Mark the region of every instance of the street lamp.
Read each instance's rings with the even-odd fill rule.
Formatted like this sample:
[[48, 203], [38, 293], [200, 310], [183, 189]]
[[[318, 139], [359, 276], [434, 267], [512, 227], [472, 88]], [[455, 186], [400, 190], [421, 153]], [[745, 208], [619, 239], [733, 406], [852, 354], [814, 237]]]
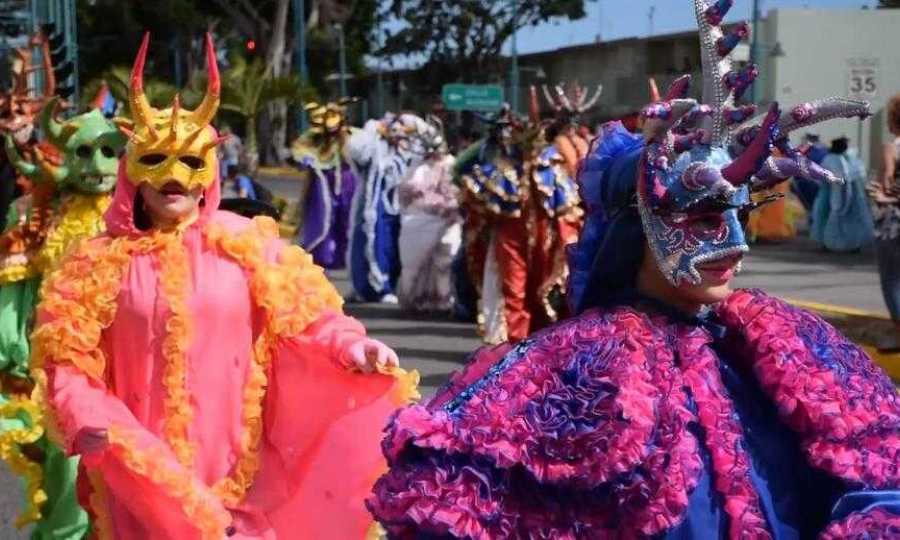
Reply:
[[[752, 20], [750, 61], [752, 64], [756, 64], [758, 60], [758, 37], [760, 14], [760, 0], [753, 0], [752, 9]], [[750, 102], [755, 104], [757, 101], [757, 94], [756, 85], [751, 85], [751, 91]]]

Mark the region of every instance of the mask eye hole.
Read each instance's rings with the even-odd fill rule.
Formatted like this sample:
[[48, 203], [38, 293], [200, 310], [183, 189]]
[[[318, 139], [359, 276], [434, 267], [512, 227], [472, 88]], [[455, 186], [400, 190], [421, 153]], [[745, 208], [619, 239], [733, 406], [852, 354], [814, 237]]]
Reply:
[[202, 169], [205, 165], [204, 160], [200, 158], [195, 156], [186, 155], [179, 157], [179, 161], [180, 161], [192, 169], [197, 170]]
[[107, 158], [111, 158], [115, 157], [116, 153], [115, 152], [111, 147], [107, 146], [102, 146], [101, 148], [101, 152], [103, 156]]
[[89, 158], [92, 153], [92, 147], [85, 145], [81, 145], [76, 148], [76, 155], [81, 158]]
[[714, 230], [719, 228], [723, 224], [724, 219], [722, 215], [717, 213], [710, 212], [692, 216], [691, 216], [689, 220], [692, 227], [695, 227], [704, 230]]
[[165, 161], [168, 158], [163, 154], [148, 154], [141, 157], [139, 161], [142, 165], [153, 166], [158, 165]]

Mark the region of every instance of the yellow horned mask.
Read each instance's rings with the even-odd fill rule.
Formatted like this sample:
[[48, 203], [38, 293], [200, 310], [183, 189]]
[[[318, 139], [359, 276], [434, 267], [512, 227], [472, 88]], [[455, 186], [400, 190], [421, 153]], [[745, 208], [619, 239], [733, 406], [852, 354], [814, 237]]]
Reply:
[[210, 34], [206, 34], [206, 51], [209, 75], [206, 93], [200, 105], [193, 111], [182, 110], [178, 95], [170, 108], [159, 110], [151, 106], [143, 90], [143, 74], [149, 43], [149, 32], [144, 37], [133, 68], [130, 84], [129, 103], [133, 120], [133, 128], [120, 125], [120, 129], [130, 138], [126, 148], [126, 173], [131, 182], [136, 185], [146, 182], [156, 189], [160, 189], [167, 183], [173, 181], [190, 190], [198, 186], [206, 188], [217, 180], [216, 146], [226, 138], [218, 138], [215, 131], [210, 125], [218, 109], [220, 98], [220, 80], [213, 43]]

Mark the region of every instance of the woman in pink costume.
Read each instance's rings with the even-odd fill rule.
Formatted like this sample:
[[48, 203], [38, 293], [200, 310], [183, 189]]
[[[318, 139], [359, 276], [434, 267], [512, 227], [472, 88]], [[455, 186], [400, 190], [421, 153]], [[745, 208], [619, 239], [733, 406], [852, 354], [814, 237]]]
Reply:
[[132, 74], [130, 103], [134, 124], [121, 126], [129, 139], [104, 235], [80, 245], [45, 282], [34, 340], [36, 389], [47, 405], [50, 429], [68, 452], [83, 456], [78, 490], [101, 539], [188, 539], [363, 538], [370, 527], [363, 504], [363, 495], [384, 466], [378, 451], [379, 433], [392, 410], [413, 396], [415, 375], [404, 376], [391, 349], [366, 337], [362, 325], [341, 313], [341, 298], [306, 252], [278, 241], [276, 223], [263, 219], [249, 220], [217, 210], [220, 196], [215, 148], [220, 141], [210, 123], [218, 106], [220, 85], [211, 40], [208, 36], [209, 89], [196, 111], [182, 110], [177, 99], [169, 110], [152, 109], [142, 90], [142, 73], [149, 41], [145, 37]]

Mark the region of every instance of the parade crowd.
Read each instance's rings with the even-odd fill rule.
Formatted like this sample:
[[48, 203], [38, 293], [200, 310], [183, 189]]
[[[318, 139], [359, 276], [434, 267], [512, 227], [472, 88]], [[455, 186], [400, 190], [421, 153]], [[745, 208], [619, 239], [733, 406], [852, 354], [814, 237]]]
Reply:
[[[222, 90], [213, 39], [206, 34], [207, 87], [197, 108], [151, 106], [143, 83], [150, 36], [145, 34], [129, 79], [128, 118], [104, 115], [102, 94], [88, 111], [64, 117], [50, 78], [40, 98], [28, 88], [29, 57], [23, 49], [14, 86], [0, 98], [6, 224], [0, 244], [0, 456], [22, 479], [26, 501], [19, 521], [38, 539], [572, 539], [831, 539], [900, 538], [900, 400], [893, 382], [862, 350], [825, 321], [764, 292], [730, 288], [752, 239], [778, 226], [765, 216], [792, 187], [810, 209], [812, 237], [829, 250], [854, 251], [876, 237], [885, 296], [899, 319], [897, 144], [885, 146], [883, 175], [869, 183], [844, 138], [823, 149], [812, 136], [796, 147], [790, 139], [826, 120], [869, 117], [869, 103], [834, 97], [758, 110], [740, 100], [759, 72], [731, 64], [731, 51], [748, 34], [746, 25], [723, 26], [731, 0], [694, 0], [704, 70], [701, 82], [682, 75], [662, 94], [653, 85], [635, 126], [611, 120], [590, 133], [580, 121], [601, 95], [576, 84], [531, 90], [526, 117], [507, 107], [481, 117], [487, 136], [449, 153], [441, 115], [390, 114], [354, 129], [346, 118], [351, 99], [305, 105], [311, 127], [291, 145], [291, 158], [306, 182], [296, 239], [284, 241], [274, 219], [236, 202], [266, 195], [241, 164], [236, 138], [214, 127]], [[388, 346], [367, 336], [363, 324], [346, 314], [327, 272], [347, 267], [355, 301], [388, 303], [413, 312], [441, 312], [475, 320], [485, 343], [434, 397], [420, 400], [416, 378]], [[900, 99], [889, 105], [890, 129], [900, 139]]]

